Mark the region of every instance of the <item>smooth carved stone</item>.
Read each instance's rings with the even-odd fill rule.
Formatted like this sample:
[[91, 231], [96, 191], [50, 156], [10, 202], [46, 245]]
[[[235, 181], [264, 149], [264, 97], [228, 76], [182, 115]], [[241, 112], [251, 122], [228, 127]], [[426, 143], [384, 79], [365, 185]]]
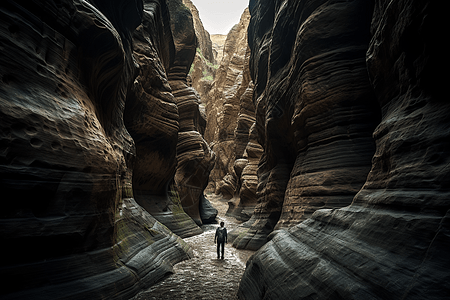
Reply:
[[182, 206], [186, 213], [199, 225], [214, 222], [217, 215], [218, 211], [212, 207], [204, 196], [203, 192], [207, 185], [209, 174], [214, 162], [215, 156], [201, 136], [197, 131], [191, 131], [189, 132], [182, 132], [179, 134], [178, 153], [178, 158], [179, 164], [175, 178], [180, 196]]
[[[293, 5], [283, 5], [274, 7], [261, 3], [253, 5], [252, 18], [249, 27], [250, 44], [252, 51], [250, 67], [255, 84], [256, 114], [256, 128], [258, 132], [258, 140], [264, 150], [258, 169], [258, 204], [255, 209], [255, 216], [238, 231], [240, 239], [234, 241], [234, 246], [258, 248], [265, 243], [264, 235], [275, 229], [293, 226], [310, 216], [316, 209], [348, 206], [364, 183], [370, 169], [371, 159], [375, 150], [372, 133], [379, 120], [379, 110], [366, 72], [365, 53], [370, 37], [369, 30], [371, 7], [356, 0], [348, 3], [339, 2], [327, 4], [323, 1], [299, 2]], [[267, 220], [269, 216], [276, 219]], [[241, 233], [248, 230], [247, 235]]]
[[134, 80], [136, 72], [132, 54], [132, 33], [142, 19], [142, 3], [138, 1], [90, 1], [19, 1], [8, 1], [0, 6], [0, 36], [2, 52], [0, 59], [0, 179], [2, 207], [0, 233], [2, 239], [0, 273], [2, 299], [108, 299], [131, 298], [138, 290], [149, 286], [170, 272], [174, 263], [189, 257], [189, 249], [181, 239], [173, 234], [136, 204], [132, 198], [132, 167], [135, 154], [134, 143], [124, 126], [123, 113], [126, 92]]
[[198, 225], [214, 220], [217, 214], [217, 210], [211, 209], [200, 209], [206, 206], [203, 191], [207, 186], [209, 174], [215, 159], [215, 155], [202, 137], [206, 124], [205, 116], [199, 108], [200, 100], [196, 91], [187, 85], [186, 78], [196, 52], [197, 40], [194, 29], [192, 15], [187, 7], [179, 0], [174, 1], [170, 0], [169, 4], [176, 51], [174, 59], [170, 66], [169, 81], [179, 111], [179, 127], [177, 149], [177, 158], [178, 164], [175, 176], [175, 181], [183, 209]]
[[449, 162], [450, 106], [445, 97], [442, 74], [434, 71], [441, 66], [445, 49], [443, 41], [432, 37], [434, 32], [445, 25], [442, 7], [433, 1], [375, 1], [371, 27], [372, 38], [367, 51], [367, 66], [382, 114], [380, 123], [373, 135], [376, 142], [376, 150], [366, 182], [350, 206], [344, 208], [318, 210], [308, 219], [296, 226], [281, 230], [251, 258], [240, 284], [239, 299], [344, 299], [444, 299], [448, 296], [450, 273], [450, 260], [446, 254], [450, 245], [449, 190], [450, 166]]
[[128, 93], [124, 119], [125, 124], [136, 145], [136, 156], [133, 174], [133, 190], [136, 201], [158, 220], [179, 236], [184, 237], [200, 234], [202, 231], [189, 216], [183, 213], [178, 195], [175, 190], [170, 188], [173, 181], [177, 165], [177, 148], [179, 124], [178, 110], [166, 73], [175, 54], [175, 46], [173, 41], [169, 19], [169, 11], [165, 2], [149, 1], [144, 3], [144, 13], [142, 25], [138, 27], [133, 36], [134, 56], [139, 65], [139, 73], [132, 87]]
[[250, 16], [247, 9], [242, 15], [239, 24], [232, 29], [228, 35], [224, 47], [223, 57], [216, 74], [213, 90], [209, 93], [209, 98], [206, 104], [206, 110], [208, 123], [205, 132], [205, 138], [217, 156], [216, 162], [211, 174], [208, 189], [229, 199], [233, 198], [239, 190], [240, 177], [236, 175], [234, 167], [235, 160], [243, 157], [245, 146], [248, 142], [248, 131], [252, 122], [238, 122], [247, 118], [244, 115], [240, 116], [241, 107], [240, 103], [243, 96], [250, 103], [252, 91], [249, 87], [251, 81], [248, 66], [248, 61], [250, 54], [247, 42], [247, 28]]
[[[239, 197], [234, 198], [233, 201], [229, 202], [229, 208], [227, 212], [227, 215], [233, 216], [242, 221], [248, 221], [253, 214], [257, 201], [256, 191], [258, 183], [257, 170], [260, 158], [263, 152], [262, 147], [258, 144], [257, 139], [256, 126], [254, 123], [250, 129], [249, 140], [244, 153], [244, 159], [240, 160], [247, 163], [243, 164], [243, 169], [240, 175], [241, 183], [239, 193]], [[229, 236], [233, 237], [234, 233], [231, 231]]]

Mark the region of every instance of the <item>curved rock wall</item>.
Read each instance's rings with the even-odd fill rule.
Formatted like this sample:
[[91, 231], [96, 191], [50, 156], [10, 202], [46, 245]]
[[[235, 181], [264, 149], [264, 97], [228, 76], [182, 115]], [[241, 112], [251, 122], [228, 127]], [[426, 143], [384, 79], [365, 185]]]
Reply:
[[175, 44], [175, 58], [170, 67], [168, 78], [178, 108], [180, 129], [178, 133], [177, 156], [178, 165], [175, 176], [175, 182], [181, 198], [181, 203], [185, 212], [200, 226], [204, 222], [213, 222], [218, 211], [211, 207], [208, 200], [204, 197], [203, 192], [208, 182], [209, 173], [214, 163], [215, 155], [202, 137], [206, 124], [205, 116], [200, 110], [198, 93], [192, 88], [188, 86], [186, 78], [195, 55], [197, 46], [197, 41], [191, 11], [179, 0], [170, 0], [169, 5], [172, 19], [171, 23]]
[[188, 75], [188, 84], [194, 88], [199, 94], [201, 101], [201, 109], [204, 109], [204, 105], [208, 100], [208, 94], [212, 87], [213, 80], [215, 75], [216, 67], [210, 34], [204, 28], [197, 9], [193, 3], [189, 0], [183, 0], [183, 4], [187, 6], [192, 14], [193, 22], [196, 36], [198, 41], [193, 63], [190, 68]]
[[193, 63], [190, 67], [187, 79], [189, 85], [193, 87], [198, 92], [200, 109], [203, 115], [205, 112], [205, 105], [208, 101], [208, 95], [211, 89], [217, 67], [214, 56], [210, 34], [204, 28], [197, 9], [193, 3], [189, 0], [183, 0], [183, 4], [191, 11], [196, 36], [198, 41]]
[[[189, 257], [189, 249], [183, 241], [158, 222], [134, 201], [132, 190], [132, 174], [136, 151], [145, 148], [145, 137], [135, 145], [124, 125], [123, 116], [126, 96], [138, 73], [132, 55], [132, 35], [145, 14], [154, 12], [154, 19], [148, 17], [145, 22], [154, 22], [156, 28], [162, 28], [165, 1], [145, 1], [146, 12], [141, 1], [35, 1], [5, 1], [0, 7], [0, 25], [2, 54], [0, 58], [0, 179], [2, 211], [0, 215], [2, 243], [0, 273], [2, 299], [119, 299], [130, 298], [139, 290], [149, 286], [171, 272], [173, 264]], [[173, 107], [163, 75], [155, 79], [163, 81], [161, 106], [170, 107], [166, 133], [176, 127]], [[170, 54], [162, 54], [170, 44], [157, 38], [142, 48], [152, 45], [160, 50], [157, 64], [166, 65]], [[164, 179], [154, 188], [163, 190], [169, 175], [163, 175]], [[135, 91], [149, 83], [140, 82], [133, 87]], [[169, 154], [165, 159], [166, 164], [174, 164]], [[147, 157], [136, 158], [139, 165]], [[138, 165], [137, 178], [142, 174]], [[148, 118], [145, 113], [139, 118]]]
[[[376, 1], [371, 15], [371, 40], [367, 50], [366, 60], [371, 82], [381, 111], [381, 122], [375, 130], [373, 136], [376, 143], [376, 151], [373, 157], [371, 170], [364, 185], [350, 206], [344, 208], [318, 210], [308, 219], [296, 226], [281, 230], [251, 258], [240, 284], [239, 299], [246, 299], [446, 299], [450, 288], [450, 260], [446, 254], [450, 245], [449, 210], [449, 147], [450, 123], [448, 117], [450, 106], [445, 97], [443, 81], [449, 76], [432, 70], [439, 70], [445, 49], [443, 41], [432, 37], [434, 32], [445, 26], [442, 8], [434, 1], [399, 0], [390, 2]], [[259, 15], [269, 3], [252, 4], [252, 14]], [[310, 26], [327, 6], [317, 6], [315, 13], [308, 20]], [[367, 6], [367, 1], [351, 1], [344, 4]], [[295, 12], [297, 7], [288, 5], [289, 10]], [[360, 18], [366, 14], [351, 14]]]
[[252, 17], [249, 27], [249, 41], [252, 52], [250, 67], [255, 86], [256, 120], [258, 139], [264, 150], [258, 169], [257, 206], [251, 219], [234, 232], [231, 236], [239, 236], [233, 242], [236, 247], [256, 250], [264, 244], [272, 230], [292, 226], [307, 218], [317, 209], [342, 207], [348, 205], [364, 183], [370, 169], [371, 159], [375, 150], [372, 133], [379, 120], [379, 110], [366, 72], [365, 53], [370, 37], [369, 29], [370, 25], [371, 6], [357, 1], [327, 3], [323, 1], [299, 2], [291, 5], [289, 1], [277, 1], [271, 4], [264, 2], [252, 3]]
[[143, 24], [133, 34], [134, 56], [139, 66], [139, 73], [127, 96], [124, 121], [127, 128], [136, 144], [136, 156], [133, 173], [133, 193], [136, 201], [154, 217], [169, 228], [173, 232], [181, 237], [191, 236], [203, 232], [189, 216], [183, 212], [173, 182], [177, 165], [176, 149], [178, 141], [179, 119], [177, 105], [167, 78], [166, 72], [175, 56], [175, 50], [170, 23], [170, 15], [166, 2], [148, 1], [144, 4]]
[[[241, 17], [240, 23], [233, 27], [227, 37], [224, 47], [224, 55], [216, 74], [213, 89], [210, 93], [210, 98], [206, 104], [207, 117], [208, 123], [205, 132], [205, 138], [211, 146], [217, 157], [216, 162], [210, 176], [208, 189], [229, 199], [238, 193], [240, 181], [235, 171], [234, 164], [237, 159], [243, 158], [245, 146], [248, 142], [248, 134], [252, 121], [247, 112], [247, 107], [241, 104], [241, 98], [244, 97], [243, 102], [248, 102], [247, 106], [250, 106], [252, 92], [249, 88], [251, 80], [248, 70], [249, 49], [247, 44], [247, 29], [250, 17], [247, 9]], [[238, 126], [236, 137], [234, 132]], [[239, 126], [237, 120], [242, 120]], [[242, 111], [243, 115], [238, 114]]]

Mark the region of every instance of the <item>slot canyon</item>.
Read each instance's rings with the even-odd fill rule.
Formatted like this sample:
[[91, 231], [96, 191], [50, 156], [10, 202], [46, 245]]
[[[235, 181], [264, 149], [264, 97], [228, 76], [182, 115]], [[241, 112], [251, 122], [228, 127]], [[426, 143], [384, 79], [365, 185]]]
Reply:
[[[251, 0], [227, 35], [207, 32], [194, 0], [2, 0], [0, 4], [0, 250], [0, 299], [238, 299], [242, 300], [273, 299], [450, 299], [450, 191], [450, 101], [445, 92], [446, 73], [445, 40], [436, 33], [447, 31], [442, 2], [425, 0]], [[229, 233], [223, 259], [216, 258], [215, 232], [223, 220]]]

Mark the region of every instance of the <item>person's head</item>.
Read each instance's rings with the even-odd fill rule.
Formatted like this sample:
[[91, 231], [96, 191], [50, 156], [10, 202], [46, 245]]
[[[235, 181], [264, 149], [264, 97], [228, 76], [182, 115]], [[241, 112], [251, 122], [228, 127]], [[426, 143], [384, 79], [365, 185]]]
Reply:
[[220, 226], [223, 227], [224, 227], [224, 222], [222, 222], [224, 221], [220, 222]]

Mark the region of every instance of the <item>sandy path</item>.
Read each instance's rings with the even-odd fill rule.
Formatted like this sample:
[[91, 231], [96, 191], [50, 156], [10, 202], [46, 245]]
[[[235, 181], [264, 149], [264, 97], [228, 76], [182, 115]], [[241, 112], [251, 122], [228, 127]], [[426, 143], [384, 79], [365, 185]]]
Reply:
[[[180, 263], [174, 266], [175, 273], [149, 289], [141, 292], [134, 298], [135, 300], [194, 299], [214, 300], [227, 299], [237, 299], [236, 296], [240, 279], [244, 271], [246, 261], [254, 251], [234, 249], [230, 244], [225, 244], [225, 260], [217, 260], [216, 247], [214, 243], [214, 235], [218, 224], [202, 225], [203, 234], [196, 236], [184, 239], [193, 248], [194, 258]], [[206, 195], [212, 204], [219, 212], [217, 220], [225, 222], [225, 227], [230, 231], [240, 223], [233, 218], [225, 216], [228, 206], [226, 201], [215, 195]]]

